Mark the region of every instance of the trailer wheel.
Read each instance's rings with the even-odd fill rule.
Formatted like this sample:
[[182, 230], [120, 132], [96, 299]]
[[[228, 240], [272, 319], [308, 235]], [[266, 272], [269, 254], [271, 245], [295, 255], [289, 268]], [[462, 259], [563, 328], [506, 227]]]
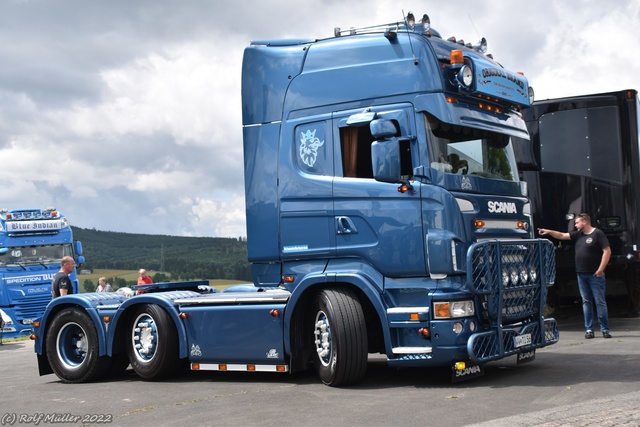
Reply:
[[127, 342], [127, 352], [129, 361], [136, 374], [145, 379], [158, 379], [179, 367], [179, 359], [176, 328], [167, 312], [157, 305], [147, 304], [137, 309], [133, 316], [133, 321], [130, 326], [129, 331], [130, 336]]
[[319, 376], [323, 383], [330, 386], [348, 385], [360, 381], [364, 376], [367, 364], [367, 334], [363, 311], [360, 303], [354, 293], [347, 289], [333, 289], [320, 291], [315, 297], [312, 303], [313, 338], [315, 351], [314, 362]]
[[81, 383], [98, 379], [104, 375], [110, 366], [110, 358], [98, 356], [98, 342], [96, 326], [89, 316], [82, 309], [76, 308], [66, 309], [55, 315], [48, 329], [46, 337], [46, 344], [47, 356], [51, 367], [56, 375], [65, 383]]

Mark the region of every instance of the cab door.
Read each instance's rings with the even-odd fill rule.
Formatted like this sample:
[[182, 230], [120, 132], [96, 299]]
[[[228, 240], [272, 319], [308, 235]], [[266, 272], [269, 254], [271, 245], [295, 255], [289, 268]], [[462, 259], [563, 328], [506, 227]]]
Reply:
[[[333, 184], [334, 217], [337, 258], [354, 258], [366, 262], [387, 277], [421, 276], [425, 274], [424, 245], [419, 183], [412, 180], [413, 159], [418, 159], [418, 146], [412, 121], [412, 107], [405, 104], [363, 110], [338, 112], [334, 113], [333, 121], [335, 178]], [[410, 191], [400, 192], [398, 183], [380, 182], [373, 178], [371, 147], [374, 140], [369, 126], [372, 120], [383, 118], [393, 123], [401, 140], [401, 157], [403, 178], [413, 187]]]

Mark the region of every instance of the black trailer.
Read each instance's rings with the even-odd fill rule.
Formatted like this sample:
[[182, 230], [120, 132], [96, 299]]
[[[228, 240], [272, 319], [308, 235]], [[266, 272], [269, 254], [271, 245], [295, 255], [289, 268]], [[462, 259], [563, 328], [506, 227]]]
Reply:
[[[640, 284], [638, 275], [640, 266], [640, 162], [638, 126], [639, 118], [637, 90], [621, 91], [538, 101], [522, 112], [532, 140], [514, 144], [522, 181], [527, 182], [535, 226], [567, 232], [573, 230], [574, 215], [585, 212], [591, 216], [593, 224], [605, 232], [611, 245], [612, 255], [607, 271], [607, 297], [622, 297], [631, 315], [637, 315], [640, 304]], [[575, 276], [573, 246], [569, 243], [556, 241], [557, 273], [555, 291], [550, 294], [549, 305], [558, 305], [564, 297], [576, 298], [578, 294]]]

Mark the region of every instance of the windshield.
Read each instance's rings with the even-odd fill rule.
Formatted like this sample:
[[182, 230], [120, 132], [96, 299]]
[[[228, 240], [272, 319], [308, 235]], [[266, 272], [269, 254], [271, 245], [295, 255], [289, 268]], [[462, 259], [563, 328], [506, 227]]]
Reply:
[[69, 243], [64, 245], [29, 246], [20, 246], [10, 247], [6, 253], [0, 254], [0, 265], [6, 266], [21, 265], [21, 266], [38, 264], [42, 265], [53, 264], [60, 264], [61, 260], [63, 256], [73, 256], [72, 248]]
[[435, 117], [425, 114], [425, 122], [431, 162], [431, 167], [440, 171], [453, 174], [464, 174], [475, 175], [487, 178], [513, 181], [517, 181], [517, 171], [515, 159], [509, 137], [505, 135], [468, 127], [452, 125], [439, 121]]

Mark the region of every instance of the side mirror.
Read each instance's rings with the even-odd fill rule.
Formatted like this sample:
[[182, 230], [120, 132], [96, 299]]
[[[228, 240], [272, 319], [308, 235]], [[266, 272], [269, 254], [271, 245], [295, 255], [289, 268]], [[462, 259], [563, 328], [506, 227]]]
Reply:
[[398, 132], [398, 130], [393, 122], [389, 120], [381, 119], [377, 119], [370, 122], [370, 130], [372, 135], [376, 140], [388, 138], [396, 136]]
[[371, 151], [373, 175], [377, 181], [393, 183], [397, 183], [401, 182], [400, 147], [398, 139], [394, 138], [388, 140], [372, 142]]
[[82, 255], [83, 251], [81, 242], [79, 241], [74, 241], [74, 250], [76, 255]]

